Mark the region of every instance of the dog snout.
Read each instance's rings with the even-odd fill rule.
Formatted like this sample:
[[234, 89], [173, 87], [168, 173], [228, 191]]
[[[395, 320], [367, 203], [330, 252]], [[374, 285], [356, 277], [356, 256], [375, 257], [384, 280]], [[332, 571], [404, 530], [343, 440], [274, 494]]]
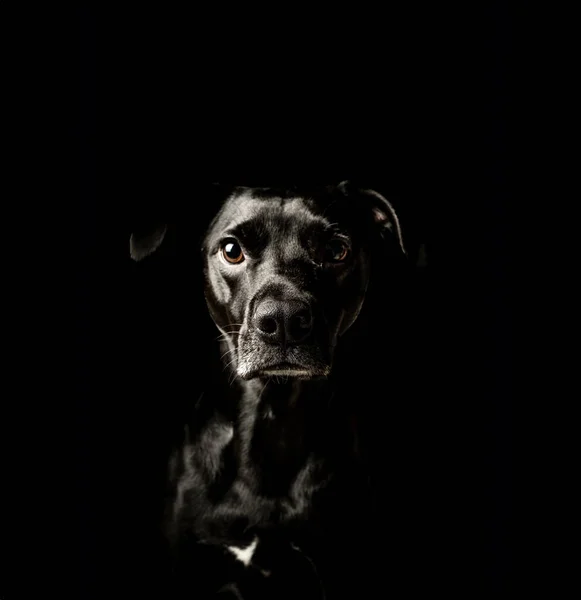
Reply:
[[311, 309], [309, 305], [301, 301], [265, 299], [257, 306], [254, 314], [253, 325], [256, 331], [263, 340], [272, 344], [299, 344], [308, 338], [313, 328], [313, 318]]

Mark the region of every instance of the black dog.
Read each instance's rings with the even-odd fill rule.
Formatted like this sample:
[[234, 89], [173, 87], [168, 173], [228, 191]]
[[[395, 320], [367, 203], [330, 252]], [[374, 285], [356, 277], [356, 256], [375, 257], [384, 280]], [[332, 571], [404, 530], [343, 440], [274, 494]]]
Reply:
[[[213, 320], [221, 333], [226, 385], [201, 398], [183, 444], [172, 458], [167, 523], [167, 532], [176, 557], [177, 588], [198, 598], [219, 592], [237, 597], [331, 597], [336, 590], [346, 592], [346, 582], [356, 575], [363, 549], [354, 546], [359, 530], [371, 521], [369, 499], [364, 493], [368, 480], [361, 462], [361, 443], [349, 380], [361, 376], [349, 370], [366, 334], [354, 327], [364, 303], [376, 258], [398, 261], [405, 255], [399, 221], [390, 203], [375, 191], [353, 189], [346, 183], [304, 194], [270, 189], [238, 188], [228, 195], [207, 231], [203, 244], [206, 302]], [[138, 261], [161, 245], [167, 228], [163, 226], [148, 236], [131, 236], [131, 255]]]

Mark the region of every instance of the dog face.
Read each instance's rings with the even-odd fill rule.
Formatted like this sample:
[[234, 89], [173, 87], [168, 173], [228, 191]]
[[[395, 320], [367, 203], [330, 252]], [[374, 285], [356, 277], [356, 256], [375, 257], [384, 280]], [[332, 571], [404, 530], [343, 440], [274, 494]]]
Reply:
[[[304, 379], [326, 377], [331, 371], [334, 351], [339, 338], [355, 321], [363, 304], [370, 275], [370, 265], [378, 248], [388, 245], [400, 254], [405, 254], [399, 221], [393, 208], [386, 199], [375, 191], [356, 189], [345, 183], [303, 194], [262, 188], [236, 188], [227, 197], [209, 227], [203, 243], [205, 294], [209, 311], [228, 348], [226, 359], [237, 376], [245, 380], [279, 375]], [[141, 260], [161, 245], [166, 232], [166, 226], [158, 226], [152, 231], [131, 235], [130, 254], [136, 260]]]
[[210, 313], [228, 346], [227, 359], [237, 376], [245, 380], [257, 377], [284, 376], [308, 379], [329, 376], [338, 339], [355, 321], [363, 303], [369, 279], [371, 258], [375, 241], [385, 232], [394, 238], [401, 253], [403, 248], [399, 224], [393, 209], [383, 197], [373, 191], [351, 192], [346, 184], [305, 195], [250, 188], [237, 188], [226, 200], [210, 227], [203, 245], [205, 272], [205, 294]]

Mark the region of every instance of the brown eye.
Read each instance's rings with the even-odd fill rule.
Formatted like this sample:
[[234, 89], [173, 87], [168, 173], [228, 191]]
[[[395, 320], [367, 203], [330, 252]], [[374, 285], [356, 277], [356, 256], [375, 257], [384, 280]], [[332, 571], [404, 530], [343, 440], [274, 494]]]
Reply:
[[347, 244], [343, 241], [339, 239], [334, 239], [327, 243], [325, 251], [325, 261], [335, 263], [344, 261], [347, 257], [349, 252], [349, 248]]
[[222, 252], [225, 259], [230, 263], [234, 264], [242, 262], [244, 259], [244, 255], [241, 248], [237, 242], [232, 239], [228, 239], [223, 242], [222, 247]]

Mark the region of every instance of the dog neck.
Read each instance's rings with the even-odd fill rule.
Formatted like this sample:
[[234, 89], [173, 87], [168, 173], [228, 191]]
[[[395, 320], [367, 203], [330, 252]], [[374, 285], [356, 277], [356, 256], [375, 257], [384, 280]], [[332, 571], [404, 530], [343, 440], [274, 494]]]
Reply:
[[260, 412], [267, 419], [283, 418], [288, 414], [305, 411], [311, 409], [324, 410], [327, 406], [323, 399], [328, 399], [329, 381], [320, 379], [308, 380], [287, 377], [283, 378], [271, 377], [267, 378], [257, 378], [247, 381], [241, 381], [242, 393], [242, 405], [248, 410]]
[[322, 416], [328, 412], [331, 394], [328, 382], [319, 380], [314, 381], [294, 379], [282, 381], [271, 378], [265, 379], [257, 378], [252, 380], [241, 382], [242, 394], [239, 403], [237, 425], [241, 438], [250, 443], [252, 433], [259, 431], [271, 431], [280, 434], [281, 443], [285, 442], [284, 438], [292, 436], [296, 439], [307, 436], [313, 428], [319, 428]]
[[239, 467], [248, 472], [257, 483], [264, 494], [284, 494], [300, 470], [310, 458], [319, 457], [324, 448], [328, 423], [329, 405], [331, 394], [326, 381], [309, 381], [293, 379], [283, 382], [272, 379], [254, 379], [249, 381], [241, 382], [242, 394], [239, 400], [234, 430], [235, 445]]

